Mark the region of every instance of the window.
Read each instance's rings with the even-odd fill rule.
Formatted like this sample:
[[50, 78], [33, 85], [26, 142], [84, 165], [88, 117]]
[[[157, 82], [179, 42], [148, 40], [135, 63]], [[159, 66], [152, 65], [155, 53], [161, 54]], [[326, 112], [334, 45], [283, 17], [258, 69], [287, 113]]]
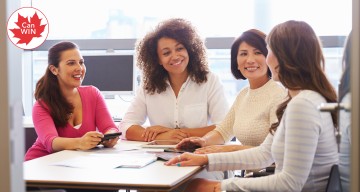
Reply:
[[[33, 7], [40, 9], [47, 17], [50, 27], [49, 40], [75, 39], [80, 40], [88, 40], [101, 39], [105, 41], [111, 39], [135, 39], [140, 38], [160, 21], [166, 18], [175, 17], [181, 17], [189, 20], [197, 27], [199, 32], [204, 39], [213, 38], [221, 40], [229, 37], [233, 38], [237, 37], [244, 31], [251, 28], [256, 28], [268, 33], [274, 25], [290, 19], [307, 21], [312, 26], [318, 35], [326, 37], [330, 36], [330, 39], [342, 39], [333, 45], [326, 45], [329, 39], [325, 38], [324, 51], [326, 58], [326, 73], [336, 88], [341, 72], [342, 45], [344, 38], [351, 31], [351, 0], [296, 0], [292, 1], [284, 0], [264, 0], [242, 1], [237, 0], [207, 1], [182, 0], [175, 5], [166, 0], [142, 0], [120, 1], [116, 0], [98, 1], [78, 0], [74, 1], [68, 0], [55, 1], [43, 0], [31, 1]], [[230, 70], [230, 41], [225, 47], [216, 45], [208, 49], [210, 69], [221, 77], [230, 103], [234, 100], [239, 90], [246, 85], [246, 81], [233, 79]], [[44, 72], [47, 64], [46, 57], [46, 50], [41, 51], [24, 52], [24, 87], [32, 87], [32, 91], [28, 88], [23, 88], [23, 95], [26, 115], [31, 115], [31, 108], [34, 101], [32, 97], [35, 83]], [[129, 45], [129, 50], [135, 48]], [[87, 48], [81, 46], [82, 51]], [[24, 7], [27, 1], [23, 0]]]

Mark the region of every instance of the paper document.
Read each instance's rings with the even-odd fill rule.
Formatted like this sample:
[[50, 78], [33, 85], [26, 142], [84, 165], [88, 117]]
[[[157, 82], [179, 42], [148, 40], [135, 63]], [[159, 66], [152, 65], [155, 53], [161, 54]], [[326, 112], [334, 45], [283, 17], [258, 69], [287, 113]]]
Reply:
[[140, 168], [145, 166], [157, 160], [157, 156], [153, 154], [143, 153], [124, 153], [122, 154], [91, 154], [72, 158], [54, 163], [52, 165], [69, 167], [78, 168], [104, 169], [111, 169], [124, 167], [125, 168]]

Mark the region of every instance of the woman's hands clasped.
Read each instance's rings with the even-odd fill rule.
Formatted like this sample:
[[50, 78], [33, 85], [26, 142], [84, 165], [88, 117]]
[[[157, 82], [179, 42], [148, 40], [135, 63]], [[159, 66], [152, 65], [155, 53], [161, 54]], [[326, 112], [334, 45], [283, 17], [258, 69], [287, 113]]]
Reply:
[[143, 133], [142, 136], [145, 139], [143, 140], [148, 142], [151, 141], [155, 139], [157, 135], [168, 131], [172, 129], [165, 127], [157, 125], [158, 126], [151, 126], [146, 128]]
[[180, 141], [185, 138], [189, 137], [189, 135], [180, 129], [169, 128], [161, 126], [150, 126], [152, 127], [147, 127], [142, 135], [145, 141], [149, 142], [155, 140], [155, 139], [160, 140], [173, 140]]

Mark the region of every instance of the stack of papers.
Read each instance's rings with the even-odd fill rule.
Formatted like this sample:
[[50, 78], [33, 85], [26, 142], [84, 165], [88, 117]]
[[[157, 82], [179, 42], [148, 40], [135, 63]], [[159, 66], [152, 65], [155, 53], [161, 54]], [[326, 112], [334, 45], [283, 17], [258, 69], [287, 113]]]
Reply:
[[126, 168], [140, 168], [145, 166], [157, 160], [156, 154], [141, 153], [133, 153], [111, 154], [93, 154], [85, 155], [57, 162], [51, 165], [60, 166], [70, 167], [77, 168], [88, 168], [95, 169], [93, 168], [103, 169]]

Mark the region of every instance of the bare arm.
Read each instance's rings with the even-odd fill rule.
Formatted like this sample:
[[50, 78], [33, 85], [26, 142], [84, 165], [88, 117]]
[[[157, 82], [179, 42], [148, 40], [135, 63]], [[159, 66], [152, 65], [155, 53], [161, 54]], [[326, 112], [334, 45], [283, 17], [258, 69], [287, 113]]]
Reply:
[[98, 144], [103, 136], [101, 133], [95, 131], [91, 131], [79, 138], [73, 138], [57, 137], [53, 140], [52, 145], [53, 150], [56, 151], [67, 150], [71, 150], [78, 149], [85, 150], [93, 148], [98, 145]]
[[[203, 146], [216, 145], [221, 145], [225, 143], [225, 141], [222, 136], [218, 131], [212, 130], [202, 137], [205, 141], [205, 145]], [[214, 127], [215, 129], [215, 126]]]
[[254, 147], [252, 146], [247, 146], [236, 144], [238, 145], [212, 145], [196, 149], [194, 153], [199, 154], [220, 153], [218, 152], [230, 152], [235, 151], [242, 150]]
[[183, 132], [187, 133], [189, 136], [190, 137], [202, 137], [213, 130], [214, 130], [215, 126], [216, 125], [212, 125], [208, 126], [200, 128], [181, 128], [180, 130]]
[[214, 130], [205, 135], [205, 136], [201, 139], [205, 141], [205, 145], [201, 145], [204, 147], [197, 149], [196, 149], [195, 153], [200, 154], [216, 153], [221, 152], [229, 152], [251, 148], [254, 146], [234, 145], [222, 145], [226, 143], [225, 142], [223, 138], [219, 132]]
[[145, 132], [145, 128], [141, 127], [143, 126], [137, 125], [133, 125], [129, 127], [126, 132], [126, 139], [130, 140], [139, 141], [146, 141], [144, 137], [142, 137], [143, 133]]
[[129, 140], [146, 141], [151, 141], [155, 139], [160, 134], [173, 130], [174, 129], [158, 125], [152, 126], [145, 128], [139, 125], [133, 125], [127, 130], [126, 134], [126, 138]]

